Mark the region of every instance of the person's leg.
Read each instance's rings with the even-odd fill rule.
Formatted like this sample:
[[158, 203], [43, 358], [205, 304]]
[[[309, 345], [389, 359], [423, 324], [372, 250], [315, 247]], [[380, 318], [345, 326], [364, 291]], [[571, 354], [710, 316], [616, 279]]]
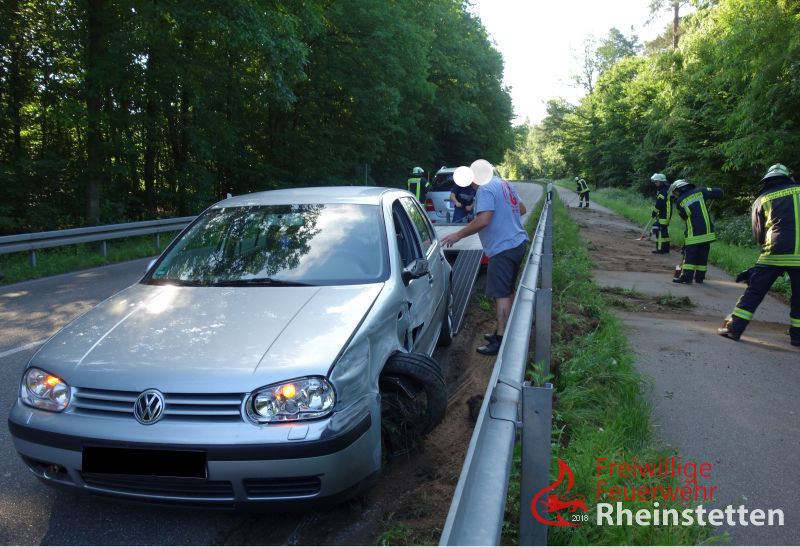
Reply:
[[502, 252], [490, 258], [487, 270], [487, 291], [486, 296], [494, 299], [496, 307], [496, 330], [494, 334], [487, 337], [488, 344], [478, 347], [477, 351], [485, 355], [496, 355], [501, 345], [513, 301], [517, 275], [527, 247], [526, 242], [516, 248]]
[[691, 284], [696, 269], [695, 262], [697, 254], [697, 245], [684, 245], [684, 260], [680, 277], [674, 278], [672, 282]]
[[791, 288], [790, 319], [790, 326], [789, 330], [791, 343], [794, 346], [800, 346], [800, 267], [796, 268], [788, 268], [787, 270], [790, 278]]
[[707, 266], [710, 249], [710, 243], [703, 243], [698, 245], [697, 246], [697, 252], [695, 260], [695, 269], [694, 278], [696, 283], [703, 283], [707, 272], [708, 266]]
[[779, 267], [761, 265], [754, 268], [749, 280], [747, 289], [739, 299], [732, 313], [726, 318], [724, 326], [718, 330], [718, 334], [738, 340], [752, 319], [757, 308], [770, 288], [782, 271]]
[[658, 226], [659, 228], [657, 234], [657, 252], [664, 254], [669, 253], [670, 248], [670, 244], [668, 232], [668, 226], [663, 225], [659, 224]]

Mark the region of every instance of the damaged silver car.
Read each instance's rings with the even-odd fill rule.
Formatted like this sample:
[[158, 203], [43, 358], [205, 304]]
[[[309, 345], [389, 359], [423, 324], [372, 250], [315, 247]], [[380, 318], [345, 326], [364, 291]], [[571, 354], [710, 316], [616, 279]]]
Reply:
[[451, 269], [426, 214], [411, 193], [384, 188], [330, 187], [271, 191], [229, 198], [209, 208], [178, 236], [139, 281], [77, 318], [52, 338], [29, 360], [8, 423], [15, 447], [33, 474], [48, 484], [132, 500], [222, 506], [276, 503], [279, 507], [345, 499], [364, 489], [380, 471], [382, 459], [382, 422], [412, 435], [425, 435], [443, 418], [447, 402], [443, 374], [431, 356], [436, 345], [451, 342]]

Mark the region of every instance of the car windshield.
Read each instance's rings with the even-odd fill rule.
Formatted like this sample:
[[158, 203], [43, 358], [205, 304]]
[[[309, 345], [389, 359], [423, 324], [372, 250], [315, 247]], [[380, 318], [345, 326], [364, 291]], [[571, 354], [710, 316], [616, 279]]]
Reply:
[[454, 183], [453, 172], [438, 172], [435, 176], [430, 188], [429, 191], [450, 191]]
[[193, 286], [271, 286], [338, 285], [380, 282], [388, 277], [388, 259], [379, 206], [373, 205], [335, 204], [302, 204], [298, 205], [274, 205], [218, 208], [206, 211], [157, 263], [146, 281], [152, 284], [175, 284]]

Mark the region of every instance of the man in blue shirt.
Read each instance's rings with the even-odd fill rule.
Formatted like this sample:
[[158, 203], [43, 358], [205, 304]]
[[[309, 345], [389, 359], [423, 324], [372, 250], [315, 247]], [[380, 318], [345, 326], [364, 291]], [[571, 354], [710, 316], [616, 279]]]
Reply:
[[450, 191], [450, 200], [454, 207], [452, 222], [457, 223], [462, 222], [465, 218], [473, 216], [474, 202], [476, 192], [475, 188], [471, 185], [464, 187], [454, 183]]
[[[521, 215], [526, 214], [526, 208], [513, 186], [499, 176], [491, 176], [488, 181], [477, 179], [472, 184], [476, 191], [475, 219], [459, 230], [443, 237], [441, 242], [447, 248], [469, 235], [478, 234], [484, 251], [489, 260], [487, 271], [487, 285], [486, 296], [494, 299], [496, 307], [496, 332], [485, 336], [489, 344], [477, 348], [478, 352], [485, 355], [496, 355], [499, 350], [513, 302], [517, 275], [527, 247], [528, 235], [521, 222]], [[476, 163], [485, 160], [477, 160], [471, 168], [476, 172]]]

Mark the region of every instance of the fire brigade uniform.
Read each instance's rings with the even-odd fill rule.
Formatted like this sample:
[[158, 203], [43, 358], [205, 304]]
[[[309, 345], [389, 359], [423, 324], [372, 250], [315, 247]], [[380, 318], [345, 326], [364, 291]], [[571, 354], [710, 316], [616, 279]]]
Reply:
[[[710, 243], [716, 240], [713, 225], [709, 215], [705, 199], [715, 199], [721, 197], [723, 193], [721, 188], [696, 188], [689, 184], [678, 188], [679, 195], [676, 200], [676, 210], [686, 223], [684, 249], [684, 260], [681, 276], [672, 280], [677, 283], [692, 283], [692, 279], [698, 283], [703, 283], [708, 269], [707, 265], [710, 248]], [[673, 185], [678, 184], [686, 181], [676, 181]]]
[[582, 177], [576, 181], [576, 190], [579, 194], [578, 207], [582, 207], [580, 204], [583, 200], [585, 204], [584, 207], [589, 208], [589, 187], [587, 182]]
[[657, 188], [657, 194], [651, 217], [656, 218], [655, 223], [654, 231], [656, 235], [656, 248], [655, 253], [664, 254], [669, 253], [670, 249], [670, 242], [668, 230], [669, 223], [672, 213], [672, 207], [668, 192], [668, 185], [663, 184]]
[[418, 201], [424, 204], [427, 192], [430, 185], [425, 176], [423, 169], [419, 167], [415, 167], [412, 171], [412, 176], [407, 181], [408, 191], [415, 195]]
[[732, 313], [726, 320], [725, 326], [719, 330], [719, 334], [735, 339], [739, 338], [753, 317], [755, 310], [778, 277], [785, 273], [789, 276], [791, 285], [790, 324], [789, 332], [792, 345], [800, 346], [800, 187], [791, 176], [791, 172], [781, 164], [771, 167], [766, 177], [762, 179], [763, 187], [761, 195], [754, 201], [751, 217], [753, 234], [762, 251], [754, 267], [742, 273], [740, 277], [748, 280], [748, 287], [737, 303]]

